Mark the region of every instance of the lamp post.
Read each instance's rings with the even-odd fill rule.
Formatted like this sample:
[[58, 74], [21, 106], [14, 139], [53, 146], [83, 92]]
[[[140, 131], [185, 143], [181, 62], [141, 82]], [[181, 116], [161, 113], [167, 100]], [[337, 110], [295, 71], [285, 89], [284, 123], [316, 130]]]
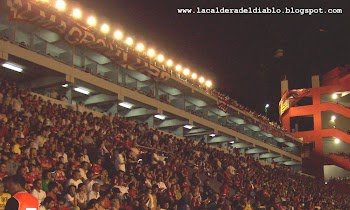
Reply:
[[265, 116], [267, 117], [268, 108], [271, 106], [268, 104], [266, 104], [265, 107]]

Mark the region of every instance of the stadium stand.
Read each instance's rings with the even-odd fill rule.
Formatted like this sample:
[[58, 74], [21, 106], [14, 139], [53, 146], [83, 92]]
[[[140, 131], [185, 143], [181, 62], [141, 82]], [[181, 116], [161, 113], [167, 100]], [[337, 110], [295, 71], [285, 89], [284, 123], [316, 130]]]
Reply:
[[67, 102], [57, 103], [50, 102], [56, 99], [44, 100], [42, 96], [17, 88], [16, 84], [2, 79], [0, 95], [0, 156], [1, 160], [0, 179], [16, 174], [26, 178], [26, 190], [41, 201], [41, 209], [190, 209], [247, 209], [350, 209], [349, 195], [340, 193], [332, 184], [325, 185], [322, 181], [298, 174], [286, 167], [262, 165], [250, 156], [242, 156], [237, 149], [231, 155], [210, 147], [205, 143], [181, 138], [152, 129], [146, 124], [115, 116], [89, 111], [79, 106], [73, 109], [63, 105]]

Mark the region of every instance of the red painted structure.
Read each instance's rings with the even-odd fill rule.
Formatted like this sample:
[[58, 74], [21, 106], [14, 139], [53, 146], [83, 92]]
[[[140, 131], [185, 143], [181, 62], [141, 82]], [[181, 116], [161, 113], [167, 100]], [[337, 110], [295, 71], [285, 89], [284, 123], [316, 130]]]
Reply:
[[[316, 160], [312, 161], [312, 164], [319, 163], [319, 166], [323, 165], [323, 137], [333, 137], [338, 138], [347, 143], [350, 144], [350, 135], [336, 129], [322, 129], [322, 120], [321, 113], [325, 111], [331, 111], [340, 115], [342, 115], [350, 119], [350, 108], [338, 104], [334, 102], [325, 103], [321, 103], [321, 95], [326, 94], [332, 94], [336, 92], [343, 92], [350, 91], [350, 67], [338, 67], [332, 70], [323, 76], [321, 84], [316, 81], [312, 88], [307, 89], [310, 91], [305, 95], [312, 98], [312, 105], [294, 107], [289, 103], [291, 106], [282, 114], [281, 119], [282, 124], [294, 137], [301, 138], [306, 142], [314, 142], [315, 146], [313, 156]], [[313, 115], [314, 130], [310, 131], [295, 132], [291, 133], [290, 117], [303, 116], [306, 115]], [[336, 164], [343, 168], [344, 164]]]

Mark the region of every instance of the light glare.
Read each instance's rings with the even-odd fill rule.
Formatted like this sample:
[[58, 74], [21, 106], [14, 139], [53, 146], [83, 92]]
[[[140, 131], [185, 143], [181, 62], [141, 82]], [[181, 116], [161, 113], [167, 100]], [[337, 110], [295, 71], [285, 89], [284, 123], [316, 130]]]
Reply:
[[197, 74], [195, 73], [193, 73], [191, 77], [193, 78], [191, 79], [196, 79], [197, 78]]
[[153, 57], [155, 56], [155, 50], [154, 49], [150, 49], [147, 51], [147, 55], [152, 58]]
[[74, 9], [72, 14], [74, 18], [79, 19], [82, 17], [82, 13], [81, 10], [76, 8], [77, 9]]
[[128, 37], [125, 41], [125, 42], [128, 46], [132, 46], [133, 44], [133, 39], [130, 37]]
[[208, 81], [207, 80], [205, 84], [207, 87], [211, 87], [212, 86], [212, 82], [209, 80]]
[[66, 9], [66, 5], [65, 1], [61, 0], [57, 0], [55, 5], [58, 10], [60, 11], [64, 11]]
[[78, 87], [73, 89], [76, 90], [74, 91], [87, 95], [91, 94], [90, 93], [90, 91], [84, 88]]
[[190, 70], [187, 68], [185, 68], [183, 72], [184, 75], [187, 76], [190, 74]]
[[336, 120], [336, 116], [334, 115], [331, 116], [331, 121], [335, 121]]
[[169, 67], [173, 66], [173, 62], [171, 59], [167, 60], [166, 66], [167, 65]]
[[136, 50], [140, 52], [143, 52], [145, 50], [145, 46], [141, 43], [138, 43], [136, 47]]
[[204, 77], [200, 77], [199, 80], [200, 83], [204, 83], [205, 79]]
[[24, 70], [22, 68], [9, 63], [5, 63], [3, 64], [2, 65], [2, 66], [8, 69], [18, 72], [22, 72]]
[[160, 53], [157, 57], [157, 59], [161, 64], [164, 60], [164, 56], [161, 54]]
[[87, 20], [88, 25], [93, 26], [95, 26], [97, 22], [96, 18], [92, 16], [90, 16]]
[[118, 30], [119, 31], [115, 31], [114, 35], [115, 39], [120, 40], [123, 38], [123, 33], [122, 32]]
[[175, 70], [179, 72], [180, 71], [182, 70], [182, 66], [180, 65], [176, 65]]
[[335, 138], [334, 142], [337, 144], [341, 143], [340, 142], [340, 139], [339, 138]]
[[105, 24], [104, 23], [101, 27], [101, 31], [104, 33], [108, 33], [110, 30], [110, 29], [109, 25]]
[[338, 97], [339, 96], [335, 93], [333, 94], [332, 95], [332, 99], [337, 99]]

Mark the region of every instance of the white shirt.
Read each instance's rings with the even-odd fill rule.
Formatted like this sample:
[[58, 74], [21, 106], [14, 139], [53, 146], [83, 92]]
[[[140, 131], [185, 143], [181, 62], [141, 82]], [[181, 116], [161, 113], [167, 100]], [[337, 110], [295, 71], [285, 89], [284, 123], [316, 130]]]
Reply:
[[40, 204], [41, 203], [42, 203], [46, 197], [46, 192], [42, 190], [38, 191], [35, 189], [34, 189], [31, 194], [32, 195], [38, 199]]
[[100, 193], [95, 191], [92, 191], [88, 193], [88, 198], [87, 200], [88, 202], [92, 199], [98, 199], [100, 197]]
[[78, 187], [78, 185], [82, 183], [84, 183], [79, 179], [75, 181], [75, 180], [71, 178], [71, 180], [70, 178], [67, 184], [67, 187], [71, 185], [74, 185], [77, 189]]

